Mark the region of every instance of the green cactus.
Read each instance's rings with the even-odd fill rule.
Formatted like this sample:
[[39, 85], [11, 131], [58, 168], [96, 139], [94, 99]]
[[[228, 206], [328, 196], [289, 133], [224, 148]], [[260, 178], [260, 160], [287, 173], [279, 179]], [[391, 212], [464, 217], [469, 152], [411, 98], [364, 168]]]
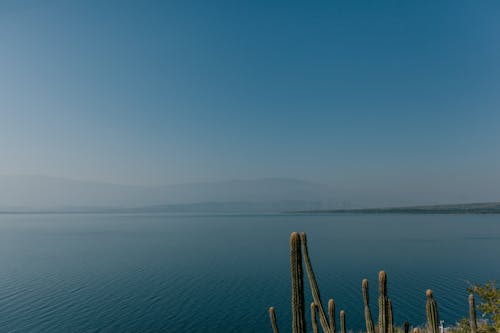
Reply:
[[330, 330], [333, 332], [331, 333], [336, 333], [335, 313], [335, 304], [333, 299], [329, 299], [328, 304], [329, 322]]
[[362, 282], [362, 290], [364, 306], [364, 311], [366, 326], [367, 333], [375, 333], [375, 331], [371, 313], [369, 306], [369, 294], [368, 285], [368, 281], [365, 277]]
[[[295, 232], [290, 235], [290, 253], [292, 288], [292, 333], [306, 333], [304, 309], [304, 288], [302, 258], [303, 256], [306, 267], [309, 281], [314, 302], [311, 303], [311, 322], [314, 333], [319, 333], [317, 316], [319, 316], [321, 325], [324, 333], [336, 333], [335, 316], [335, 304], [333, 299], [328, 300], [328, 322], [325, 315], [320, 298], [319, 291], [308, 253], [307, 240], [305, 233], [299, 234]], [[379, 295], [378, 299], [379, 309], [379, 320], [377, 330], [374, 326], [369, 305], [369, 298], [368, 279], [362, 279], [362, 291], [365, 310], [365, 317], [367, 333], [394, 333], [394, 326], [392, 302], [387, 296], [387, 274], [383, 271], [379, 271]], [[437, 306], [430, 288], [426, 293], [427, 298], [426, 307], [428, 333], [439, 333], [439, 320]], [[474, 296], [470, 294], [469, 299], [470, 329], [472, 333], [477, 333], [477, 325]], [[276, 321], [275, 310], [272, 306], [269, 310], [269, 315], [272, 327], [274, 333], [279, 333]], [[343, 309], [340, 313], [340, 333], [346, 333], [346, 322], [345, 313]], [[410, 329], [409, 322], [404, 321], [404, 333], [409, 333]], [[420, 328], [414, 328], [412, 333], [420, 333]]]
[[341, 310], [340, 313], [340, 327], [341, 333], [345, 333], [347, 332], [346, 327], [345, 311], [343, 310]]
[[379, 298], [378, 300], [379, 310], [378, 327], [379, 327], [378, 333], [388, 333], [388, 320], [387, 289], [387, 276], [384, 271], [379, 271]]
[[387, 302], [388, 326], [388, 333], [394, 333], [393, 317], [392, 306], [391, 300], [388, 297]]
[[474, 296], [475, 295], [471, 294], [469, 296], [469, 317], [471, 333], [477, 333], [477, 322], [476, 318], [475, 301]]
[[318, 313], [321, 325], [325, 333], [332, 333], [327, 320], [320, 297], [319, 289], [317, 283], [314, 272], [313, 273], [312, 265], [308, 253], [307, 241], [307, 237], [305, 233], [301, 233], [301, 237], [303, 252], [304, 261], [306, 265], [306, 269], [314, 302], [318, 307]]
[[270, 307], [269, 310], [269, 315], [271, 323], [272, 329], [273, 329], [273, 333], [279, 333], [278, 326], [277, 328], [276, 316], [274, 307]]
[[439, 333], [439, 319], [438, 314], [437, 305], [433, 297], [433, 292], [429, 288], [426, 292], [427, 300], [426, 307], [426, 311], [428, 324], [428, 328], [430, 333]]
[[302, 265], [301, 244], [299, 233], [295, 232], [291, 234], [290, 241], [291, 276], [292, 284], [292, 333], [306, 333], [304, 311], [304, 291]]
[[404, 325], [404, 333], [409, 333], [409, 326], [410, 326], [408, 321], [405, 321], [403, 327]]
[[318, 328], [317, 320], [316, 316], [317, 312], [317, 305], [313, 302], [312, 302], [310, 307], [311, 313], [311, 322], [313, 330], [313, 333], [319, 333]]

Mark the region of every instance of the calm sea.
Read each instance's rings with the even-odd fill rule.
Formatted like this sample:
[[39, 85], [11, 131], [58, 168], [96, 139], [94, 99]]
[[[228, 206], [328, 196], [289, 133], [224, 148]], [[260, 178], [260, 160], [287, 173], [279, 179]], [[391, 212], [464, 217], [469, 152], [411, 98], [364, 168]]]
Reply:
[[[364, 327], [361, 281], [364, 277], [370, 279], [372, 312], [376, 312], [377, 275], [380, 269], [387, 271], [389, 296], [392, 300], [396, 324], [408, 319], [412, 325], [425, 322], [425, 290], [430, 287], [434, 291], [441, 317], [449, 325], [467, 314], [467, 283], [482, 283], [491, 279], [500, 279], [500, 216], [490, 215], [184, 215], [55, 214], [0, 215], [0, 332], [271, 332], [267, 312], [268, 306], [275, 306], [281, 331], [290, 331], [289, 235], [293, 231], [305, 231], [308, 235], [310, 254], [324, 301], [333, 296], [338, 307], [346, 310], [348, 328], [356, 332]], [[306, 295], [308, 304], [311, 298], [309, 291]]]

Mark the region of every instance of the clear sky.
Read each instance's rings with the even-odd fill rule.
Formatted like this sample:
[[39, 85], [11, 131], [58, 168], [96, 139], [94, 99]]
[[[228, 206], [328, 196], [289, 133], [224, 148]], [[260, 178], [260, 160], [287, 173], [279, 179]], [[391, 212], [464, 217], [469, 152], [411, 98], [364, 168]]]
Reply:
[[0, 174], [35, 174], [130, 184], [163, 184], [243, 178], [290, 177], [311, 180], [345, 188], [404, 188], [430, 192], [441, 189], [487, 192], [500, 187], [500, 2], [494, 1], [122, 1], [0, 1]]

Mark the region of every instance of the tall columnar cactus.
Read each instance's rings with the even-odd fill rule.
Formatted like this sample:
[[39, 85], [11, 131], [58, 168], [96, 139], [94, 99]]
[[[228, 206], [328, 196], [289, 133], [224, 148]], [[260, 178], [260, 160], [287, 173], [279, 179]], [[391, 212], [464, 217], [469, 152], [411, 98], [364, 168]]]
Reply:
[[389, 333], [388, 328], [388, 318], [387, 284], [387, 277], [385, 271], [379, 271], [379, 296], [378, 300], [379, 310], [378, 326], [379, 328], [378, 333]]
[[438, 314], [437, 305], [433, 297], [433, 292], [429, 288], [426, 292], [427, 300], [426, 307], [426, 311], [428, 324], [428, 328], [430, 333], [439, 333], [439, 319]]
[[469, 317], [471, 333], [477, 333], [477, 322], [476, 318], [475, 301], [474, 296], [475, 295], [471, 294], [469, 296]]
[[335, 313], [335, 303], [333, 299], [329, 299], [328, 304], [329, 323], [330, 329], [332, 333], [336, 333]]
[[375, 331], [371, 313], [369, 306], [369, 296], [368, 281], [365, 277], [362, 282], [362, 290], [364, 306], [364, 311], [366, 326], [367, 333], [375, 333]]
[[302, 265], [301, 242], [300, 236], [297, 232], [291, 233], [290, 242], [291, 277], [292, 283], [292, 333], [306, 333], [304, 311], [304, 291], [303, 280]]
[[314, 272], [313, 273], [312, 265], [308, 253], [307, 241], [307, 237], [305, 233], [301, 233], [301, 237], [303, 252], [304, 260], [306, 267], [311, 290], [314, 302], [318, 308], [318, 313], [321, 325], [323, 329], [323, 332], [328, 333], [332, 333], [331, 329], [330, 329], [328, 321], [326, 317], [320, 297], [319, 289], [317, 283]]
[[340, 329], [341, 333], [345, 333], [347, 332], [346, 327], [345, 311], [343, 310], [341, 310], [340, 313]]
[[[290, 238], [290, 253], [292, 288], [292, 333], [306, 333], [304, 313], [304, 289], [302, 259], [303, 255], [314, 301], [311, 305], [311, 320], [314, 333], [319, 333], [317, 319], [319, 315], [321, 325], [325, 333], [335, 333], [335, 304], [332, 298], [328, 303], [328, 321], [323, 309], [316, 280], [308, 254], [307, 241], [306, 235], [293, 232]], [[369, 305], [369, 297], [368, 282], [365, 278], [362, 282], [363, 301], [365, 308], [365, 317], [367, 333], [394, 333], [392, 301], [387, 297], [387, 274], [383, 271], [379, 271], [379, 295], [378, 299], [379, 309], [379, 316], [378, 329], [375, 330]], [[437, 306], [430, 288], [426, 293], [427, 298], [426, 309], [428, 333], [439, 333], [439, 320]], [[474, 296], [470, 294], [469, 299], [469, 308], [471, 333], [477, 333], [477, 325]], [[274, 333], [279, 333], [276, 318], [275, 310], [272, 306], [269, 310], [269, 316]], [[340, 313], [340, 333], [346, 333], [346, 322], [345, 313], [343, 309]], [[404, 321], [404, 333], [408, 333], [410, 329], [409, 322]], [[414, 328], [412, 333], [420, 333], [420, 328]]]
[[388, 297], [387, 301], [388, 319], [388, 333], [394, 333], [393, 317], [392, 304], [391, 300]]
[[318, 329], [317, 318], [316, 313], [317, 315], [317, 305], [313, 302], [312, 302], [310, 307], [311, 313], [311, 322], [313, 330], [313, 333], [319, 333]]
[[404, 325], [404, 333], [409, 333], [409, 326], [410, 326], [408, 321], [405, 321], [403, 327]]
[[272, 329], [273, 329], [273, 333], [279, 333], [279, 332], [276, 320], [276, 316], [274, 307], [270, 307], [269, 310], [269, 315], [271, 323]]

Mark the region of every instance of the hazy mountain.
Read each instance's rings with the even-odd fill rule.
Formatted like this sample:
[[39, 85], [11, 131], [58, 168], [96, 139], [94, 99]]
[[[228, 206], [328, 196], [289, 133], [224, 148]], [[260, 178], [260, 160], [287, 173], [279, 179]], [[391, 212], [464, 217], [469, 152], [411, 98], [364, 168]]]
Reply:
[[0, 176], [0, 210], [45, 210], [49, 209], [64, 210], [99, 210], [111, 208], [136, 208], [147, 207], [153, 210], [191, 210], [200, 211], [205, 210], [226, 211], [265, 211], [297, 209], [324, 209], [334, 207], [344, 207], [339, 195], [330, 187], [310, 182], [293, 179], [273, 178], [250, 180], [238, 180], [219, 182], [190, 183], [184, 184], [154, 187], [121, 185], [93, 182], [89, 182], [41, 176]]
[[77, 211], [106, 211], [118, 209], [132, 211], [169, 211], [182, 212], [187, 211], [200, 212], [204, 211], [223, 212], [256, 212], [349, 209], [381, 207], [404, 207], [421, 205], [452, 204], [467, 202], [492, 202], [498, 200], [494, 196], [476, 195], [467, 200], [448, 192], [429, 194], [413, 192], [403, 193], [387, 191], [379, 191], [369, 188], [353, 192], [316, 183], [296, 179], [280, 178], [267, 178], [251, 180], [238, 180], [215, 182], [202, 182], [163, 186], [134, 186], [82, 181], [41, 176], [0, 176], [0, 211], [52, 210]]

